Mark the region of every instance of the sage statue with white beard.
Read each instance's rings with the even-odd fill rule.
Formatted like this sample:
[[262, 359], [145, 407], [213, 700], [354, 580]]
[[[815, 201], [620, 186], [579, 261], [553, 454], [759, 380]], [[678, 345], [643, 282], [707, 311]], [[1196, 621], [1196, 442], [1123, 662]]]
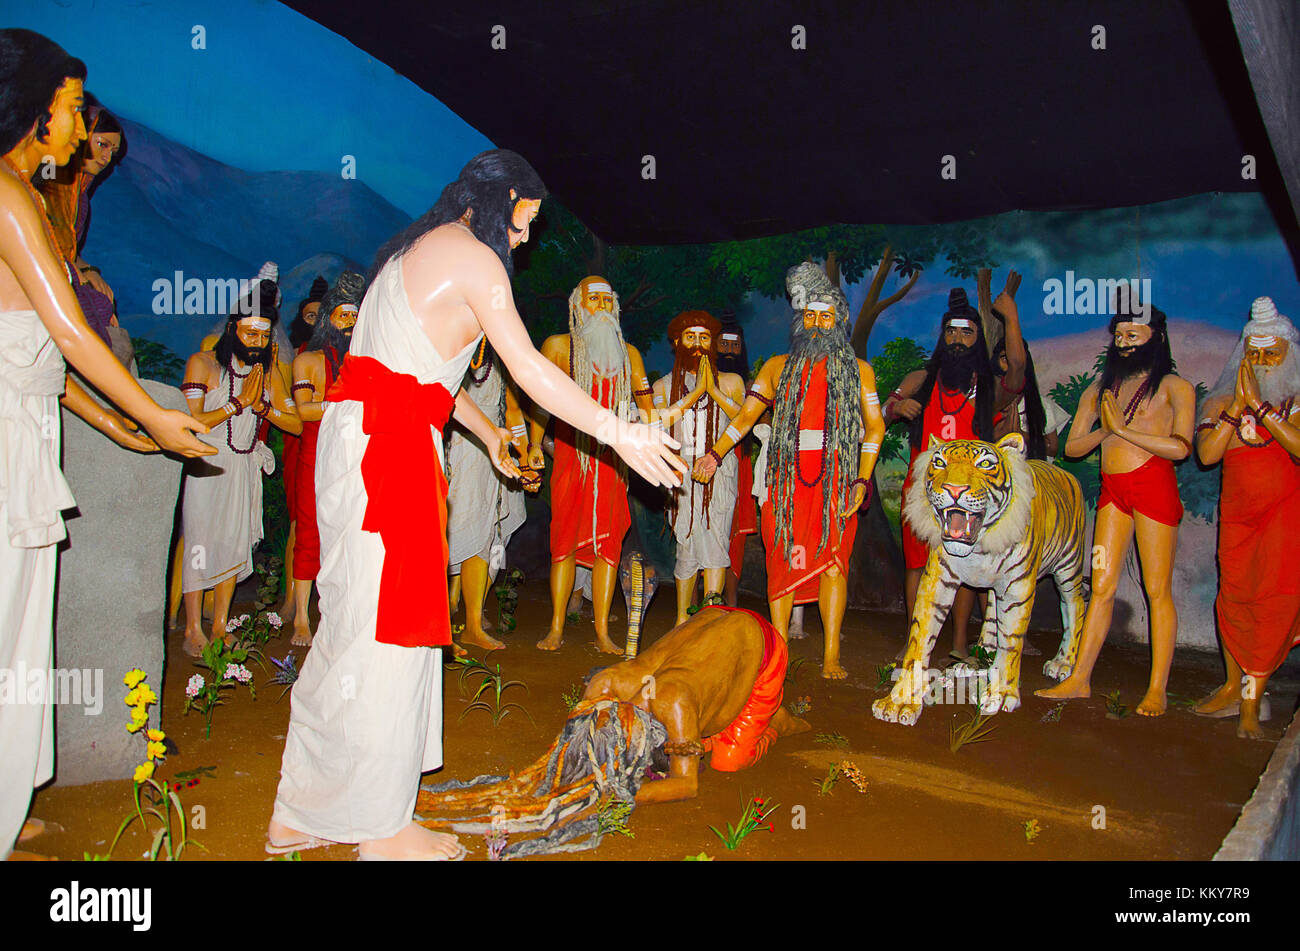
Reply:
[[[554, 469], [551, 481], [551, 589], [553, 616], [548, 635], [536, 645], [542, 650], [556, 650], [562, 643], [563, 626], [578, 564], [592, 569], [594, 623], [598, 650], [611, 653], [622, 652], [608, 637], [608, 620], [624, 538], [631, 524], [627, 493], [626, 468], [612, 451], [557, 418], [554, 435]], [[619, 321], [619, 301], [605, 277], [589, 276], [570, 295], [570, 333], [549, 336], [539, 352], [571, 377], [575, 383], [618, 418], [612, 423], [652, 419], [652, 392], [639, 351], [624, 342]], [[539, 412], [532, 421], [528, 467], [539, 471], [545, 466], [541, 446], [547, 417]]]

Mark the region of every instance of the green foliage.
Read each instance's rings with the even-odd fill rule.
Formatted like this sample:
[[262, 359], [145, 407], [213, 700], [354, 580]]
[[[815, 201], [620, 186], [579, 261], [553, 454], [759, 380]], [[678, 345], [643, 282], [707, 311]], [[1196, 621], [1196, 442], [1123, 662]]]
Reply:
[[834, 788], [840, 777], [840, 767], [834, 763], [829, 766], [827, 775], [820, 779], [813, 781], [818, 790], [818, 795], [823, 796], [832, 793]]
[[139, 378], [157, 380], [177, 387], [183, 380], [185, 361], [167, 346], [147, 338], [133, 336], [131, 340], [135, 353]]
[[847, 749], [849, 746], [849, 740], [837, 731], [827, 733], [818, 733], [815, 738], [814, 742], [820, 745], [824, 745], [842, 749]]
[[270, 476], [257, 473], [263, 481], [263, 537], [260, 550], [273, 553], [282, 553], [287, 543], [292, 515], [289, 511], [284, 485], [283, 450], [283, 432], [272, 425], [265, 442], [273, 452], [276, 460], [276, 471]]
[[897, 662], [891, 662], [887, 664], [875, 665], [875, 671], [878, 678], [877, 689], [891, 689], [895, 678], [895, 672], [898, 666]]
[[987, 723], [992, 716], [976, 712], [972, 712], [968, 720], [960, 724], [953, 723], [950, 727], [950, 751], [955, 753], [965, 745], [984, 742], [990, 739], [992, 732], [997, 726]]
[[[930, 356], [919, 343], [909, 337], [897, 337], [885, 343], [881, 351], [870, 363], [875, 374], [877, 392], [882, 405], [908, 374], [923, 367]], [[907, 421], [900, 419], [890, 426], [882, 443], [879, 459], [894, 459], [905, 462], [909, 460], [910, 452]]]
[[725, 834], [710, 825], [710, 829], [723, 843], [728, 850], [735, 850], [750, 833], [761, 830], [773, 831], [773, 825], [769, 818], [779, 805], [774, 802], [769, 804], [764, 797], [756, 797], [747, 802], [737, 825], [733, 827], [729, 822]]
[[1111, 719], [1124, 719], [1128, 714], [1128, 707], [1121, 702], [1121, 696], [1120, 692], [1117, 688], [1105, 696], [1106, 707], [1107, 711], [1107, 717]]
[[572, 685], [566, 691], [562, 693], [561, 699], [567, 711], [572, 711], [582, 699], [583, 693], [583, 689], [581, 685]]
[[808, 659], [801, 657], [796, 657], [788, 661], [785, 683], [794, 686], [797, 682], [800, 674]]
[[511, 702], [502, 704], [503, 694], [512, 687], [521, 686], [528, 692], [528, 686], [521, 681], [503, 679], [499, 663], [493, 669], [474, 658], [457, 658], [451, 665], [460, 667], [459, 683], [463, 694], [467, 682], [478, 676], [479, 682], [468, 707], [461, 713], [460, 720], [475, 709], [483, 709], [491, 716], [495, 727], [508, 715], [511, 709], [517, 709], [533, 722], [533, 718], [521, 704]]
[[634, 802], [621, 800], [611, 795], [600, 802], [597, 812], [598, 835], [614, 834], [621, 835], [631, 838], [636, 836], [627, 824], [627, 820], [634, 808]]

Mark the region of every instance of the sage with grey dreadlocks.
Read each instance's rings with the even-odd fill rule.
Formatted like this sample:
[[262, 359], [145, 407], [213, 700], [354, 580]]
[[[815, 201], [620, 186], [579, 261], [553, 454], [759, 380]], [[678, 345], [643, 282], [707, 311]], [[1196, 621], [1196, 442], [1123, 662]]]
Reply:
[[[839, 518], [839, 501], [847, 497], [858, 472], [859, 449], [864, 429], [861, 413], [861, 378], [858, 360], [849, 343], [848, 304], [845, 295], [833, 285], [819, 265], [806, 262], [787, 271], [787, 287], [795, 310], [791, 349], [778, 382], [772, 414], [772, 431], [768, 448], [766, 479], [769, 493], [774, 493], [775, 543], [783, 546], [784, 556], [789, 560], [792, 546], [792, 521], [799, 469], [799, 437], [801, 413], [813, 365], [825, 358], [827, 388], [822, 467], [818, 480], [822, 491], [823, 523], [819, 553], [829, 540], [831, 517]], [[802, 313], [808, 303], [832, 304], [836, 312], [835, 326], [828, 333], [804, 326]], [[833, 473], [834, 485], [826, 484]]]

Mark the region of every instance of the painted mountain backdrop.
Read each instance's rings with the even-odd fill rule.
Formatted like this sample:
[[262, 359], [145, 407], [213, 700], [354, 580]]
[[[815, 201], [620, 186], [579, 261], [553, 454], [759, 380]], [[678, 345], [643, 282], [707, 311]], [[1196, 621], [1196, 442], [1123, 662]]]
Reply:
[[179, 270], [185, 279], [251, 279], [265, 260], [278, 263], [283, 297], [282, 316], [289, 320], [317, 272], [332, 281], [344, 267], [367, 268], [379, 246], [412, 220], [361, 181], [327, 173], [298, 171], [248, 173], [179, 145], [142, 124], [122, 118], [128, 146], [126, 157], [95, 193], [85, 260], [99, 266], [117, 296], [119, 320], [132, 333], [165, 345], [185, 359], [225, 313], [155, 314], [155, 280], [173, 283]]

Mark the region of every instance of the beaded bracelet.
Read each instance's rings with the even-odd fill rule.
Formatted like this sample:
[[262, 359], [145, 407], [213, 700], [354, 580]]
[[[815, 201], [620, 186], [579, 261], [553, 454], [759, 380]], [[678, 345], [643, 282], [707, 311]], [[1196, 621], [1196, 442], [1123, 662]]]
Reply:
[[1224, 422], [1226, 422], [1234, 426], [1239, 426], [1241, 421], [1240, 417], [1233, 417], [1228, 414], [1227, 415], [1226, 410], [1220, 413], [1219, 419]]
[[295, 382], [291, 387], [291, 394], [300, 389], [305, 389], [314, 391], [314, 386], [312, 383], [305, 381]]
[[235, 411], [230, 414], [232, 417], [241, 414], [245, 408], [239, 398], [234, 396], [230, 396], [227, 406], [232, 404], [236, 407]]
[[747, 397], [752, 396], [756, 398], [770, 409], [774, 404], [774, 400], [767, 397], [753, 387], [751, 386], [746, 395]]
[[711, 449], [704, 455], [707, 457], [713, 459], [716, 465], [720, 467], [722, 463], [722, 459], [716, 451], [715, 449]]

